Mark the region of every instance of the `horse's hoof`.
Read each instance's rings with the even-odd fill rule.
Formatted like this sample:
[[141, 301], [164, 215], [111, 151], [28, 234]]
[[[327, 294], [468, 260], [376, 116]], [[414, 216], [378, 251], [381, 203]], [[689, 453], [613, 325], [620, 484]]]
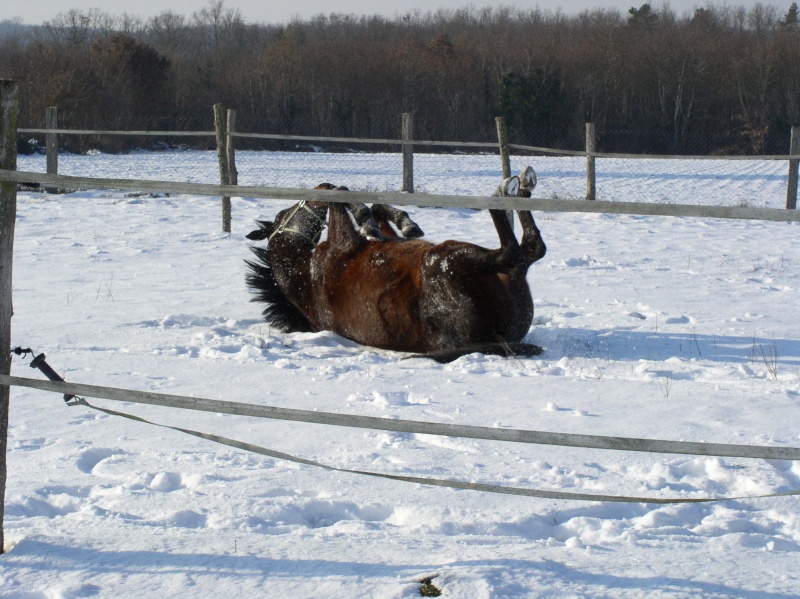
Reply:
[[384, 237], [379, 229], [370, 225], [363, 225], [359, 230], [360, 235], [370, 241], [383, 241]]
[[521, 184], [521, 188], [526, 189], [532, 192], [537, 184], [537, 177], [535, 172], [533, 168], [528, 165], [522, 172], [520, 176]]
[[495, 193], [495, 197], [516, 197], [520, 187], [520, 182], [519, 177], [515, 175], [504, 180]]
[[407, 225], [402, 228], [401, 232], [404, 237], [408, 239], [413, 239], [423, 237], [424, 233], [419, 226], [413, 223]]

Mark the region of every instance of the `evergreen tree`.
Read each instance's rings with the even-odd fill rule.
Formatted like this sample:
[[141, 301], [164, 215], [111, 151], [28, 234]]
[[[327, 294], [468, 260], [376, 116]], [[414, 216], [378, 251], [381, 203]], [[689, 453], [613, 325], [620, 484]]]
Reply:
[[631, 7], [628, 12], [629, 14], [628, 23], [633, 26], [640, 26], [649, 29], [653, 29], [657, 26], [659, 18], [657, 14], [652, 9], [650, 3], [645, 3], [640, 6], [640, 8]]
[[790, 6], [788, 11], [785, 15], [783, 25], [797, 28], [798, 24], [799, 11], [798, 7], [797, 2], [793, 2]]

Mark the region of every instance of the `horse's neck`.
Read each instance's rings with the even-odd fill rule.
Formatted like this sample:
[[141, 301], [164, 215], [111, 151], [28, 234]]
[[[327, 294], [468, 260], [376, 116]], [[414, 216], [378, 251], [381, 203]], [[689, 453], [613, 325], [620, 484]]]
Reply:
[[309, 314], [308, 307], [311, 302], [311, 287], [310, 262], [314, 249], [312, 245], [302, 238], [292, 239], [288, 237], [274, 239], [270, 244], [270, 265], [278, 285], [288, 298], [305, 313]]

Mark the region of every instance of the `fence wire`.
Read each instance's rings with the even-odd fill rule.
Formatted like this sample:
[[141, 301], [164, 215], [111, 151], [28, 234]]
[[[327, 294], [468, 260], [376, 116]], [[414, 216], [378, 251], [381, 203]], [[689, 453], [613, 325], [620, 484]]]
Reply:
[[[633, 161], [619, 158], [597, 158], [597, 199], [616, 202], [672, 203], [763, 208], [784, 208], [786, 196], [787, 164], [779, 161], [737, 160], [706, 161], [655, 159]], [[402, 157], [401, 153], [286, 151], [240, 151], [235, 153], [240, 185], [309, 189], [325, 181], [360, 191], [397, 192], [402, 189]], [[68, 176], [136, 179], [215, 184], [220, 181], [217, 151], [168, 150], [160, 152], [135, 152], [128, 154], [62, 154], [59, 158], [59, 173]], [[499, 156], [491, 152], [483, 154], [455, 154], [423, 153], [418, 150], [414, 156], [414, 187], [418, 194], [486, 196], [493, 192], [500, 181], [501, 169]], [[531, 164], [537, 172], [539, 184], [534, 195], [541, 198], [582, 200], [586, 193], [586, 157], [527, 156], [511, 154], [512, 173]], [[18, 156], [19, 171], [43, 172], [47, 169], [44, 155]]]

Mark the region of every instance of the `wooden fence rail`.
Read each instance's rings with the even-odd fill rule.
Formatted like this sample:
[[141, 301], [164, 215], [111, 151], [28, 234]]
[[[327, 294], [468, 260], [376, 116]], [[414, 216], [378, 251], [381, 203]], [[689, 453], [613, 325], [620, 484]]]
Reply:
[[620, 214], [653, 216], [696, 217], [784, 222], [800, 222], [800, 211], [782, 209], [672, 204], [570, 200], [562, 199], [415, 194], [399, 192], [349, 192], [258, 186], [241, 186], [147, 180], [113, 179], [47, 175], [40, 173], [6, 170], [0, 170], [0, 180], [19, 182], [31, 182], [77, 189], [109, 189], [209, 196], [229, 196], [292, 201], [313, 200], [340, 203], [354, 202], [396, 205], [479, 209], [531, 210], [557, 212]]

